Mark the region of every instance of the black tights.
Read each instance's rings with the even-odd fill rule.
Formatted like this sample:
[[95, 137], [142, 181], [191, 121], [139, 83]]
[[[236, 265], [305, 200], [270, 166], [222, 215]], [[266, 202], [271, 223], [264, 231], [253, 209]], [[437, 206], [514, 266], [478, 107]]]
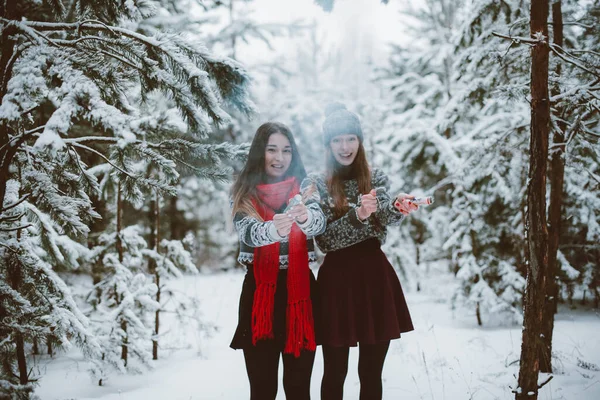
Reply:
[[[389, 341], [372, 345], [359, 345], [359, 352], [358, 371], [360, 382], [360, 400], [375, 400], [382, 399], [382, 372], [384, 363], [389, 346]], [[335, 347], [323, 345], [324, 371], [321, 388], [321, 400], [342, 400], [344, 383], [347, 373], [348, 367], [349, 347]]]
[[[270, 342], [259, 342], [256, 346], [252, 346], [243, 350], [250, 386], [251, 400], [275, 400], [278, 389], [278, 370], [281, 351]], [[302, 351], [299, 358], [289, 354], [283, 354], [283, 385], [287, 400], [310, 400], [310, 381], [316, 352], [308, 351]]]

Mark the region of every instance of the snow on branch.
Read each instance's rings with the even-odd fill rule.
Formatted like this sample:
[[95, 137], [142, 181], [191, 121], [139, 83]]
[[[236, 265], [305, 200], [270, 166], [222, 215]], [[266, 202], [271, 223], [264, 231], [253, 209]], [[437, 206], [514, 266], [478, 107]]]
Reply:
[[[206, 48], [192, 44], [178, 35], [160, 34], [150, 37], [128, 29], [116, 26], [111, 26], [91, 20], [87, 20], [80, 23], [58, 23], [34, 21], [12, 21], [0, 17], [0, 22], [6, 26], [16, 28], [38, 43], [49, 43], [54, 47], [78, 47], [90, 42], [98, 42], [97, 46], [81, 47], [84, 52], [97, 51], [137, 70], [140, 78], [149, 89], [157, 87], [170, 92], [184, 117], [190, 124], [191, 130], [198, 130], [204, 135], [210, 128], [196, 107], [200, 107], [216, 124], [228, 123], [230, 117], [221, 107], [216, 88], [220, 97], [231, 103], [243, 112], [249, 114], [254, 112], [255, 108], [248, 96], [246, 87], [250, 79], [241, 65], [231, 60], [217, 58], [211, 55]], [[82, 37], [72, 40], [61, 39], [53, 40], [41, 32], [58, 32], [73, 31], [79, 34], [83, 31], [99, 31], [115, 38], [116, 42], [95, 35]]]
[[545, 40], [541, 38], [539, 39], [535, 39], [531, 38], [521, 37], [506, 35], [496, 32], [492, 32], [492, 36], [493, 35], [497, 37], [509, 40], [516, 44], [526, 43], [525, 44], [535, 45], [541, 42], [545, 42]]

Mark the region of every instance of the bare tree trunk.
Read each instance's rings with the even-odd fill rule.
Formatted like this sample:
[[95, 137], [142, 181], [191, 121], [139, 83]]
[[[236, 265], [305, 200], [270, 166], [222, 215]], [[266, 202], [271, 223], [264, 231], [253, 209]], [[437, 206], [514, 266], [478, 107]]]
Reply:
[[[24, 385], [28, 383], [27, 362], [26, 363], [24, 339], [21, 332], [17, 331], [14, 335], [15, 341], [15, 347], [18, 370], [19, 370], [19, 380], [20, 384]], [[23, 278], [20, 264], [18, 263], [18, 259], [14, 258], [14, 262], [8, 262], [7, 275], [7, 280], [13, 290], [18, 291], [23, 282]]]
[[[554, 322], [554, 316], [557, 310], [558, 285], [557, 280], [557, 255], [559, 244], [561, 216], [563, 199], [565, 140], [564, 133], [568, 127], [562, 120], [563, 116], [561, 107], [557, 107], [557, 114], [560, 118], [557, 123], [559, 128], [554, 132], [553, 141], [554, 146], [551, 160], [549, 222], [548, 263], [546, 278], [546, 293], [541, 336], [542, 344], [540, 356], [540, 372], [552, 372], [552, 342]], [[553, 41], [559, 46], [563, 47], [563, 27], [561, 1], [557, 0], [552, 5], [552, 15], [554, 36]], [[559, 60], [555, 70], [557, 77], [561, 75], [561, 64]], [[559, 94], [560, 89], [557, 83], [552, 90], [553, 95]]]
[[476, 316], [478, 324], [478, 326], [482, 326], [482, 322], [480, 310], [480, 302], [477, 302], [476, 305]]
[[[235, 60], [236, 58], [236, 46], [237, 36], [233, 33], [232, 32], [231, 42], [232, 49], [232, 53], [231, 58]], [[230, 23], [233, 24], [234, 22], [234, 0], [230, 0], [229, 7]]]
[[116, 229], [116, 241], [115, 246], [117, 251], [119, 263], [123, 263], [123, 248], [121, 235], [122, 225], [122, 207], [121, 182], [118, 183], [117, 194]]
[[[178, 240], [182, 239], [180, 234], [180, 230], [177, 223], [178, 220], [177, 215], [177, 202], [178, 196], [171, 196], [169, 203], [168, 215], [170, 230], [170, 240]], [[232, 124], [230, 128], [233, 128]]]
[[[4, 199], [6, 191], [6, 186], [9, 176], [9, 168], [18, 146], [8, 146], [9, 140], [9, 128], [3, 121], [0, 125], [0, 213], [4, 206]], [[7, 83], [12, 74], [12, 68], [8, 68], [10, 60], [14, 53], [15, 41], [10, 38], [11, 33], [14, 33], [12, 28], [4, 27], [0, 37], [0, 47], [1, 51], [0, 58], [0, 71], [3, 71], [0, 75], [0, 104], [3, 98], [6, 93]], [[15, 18], [16, 10], [16, 1], [3, 1], [0, 5], [0, 16], [9, 19]]]
[[28, 383], [28, 376], [26, 362], [24, 347], [24, 341], [23, 337], [21, 333], [17, 332], [15, 335], [16, 351], [18, 365], [19, 371], [19, 381], [22, 386]]
[[[119, 181], [117, 192], [117, 212], [116, 237], [116, 241], [115, 245], [118, 255], [119, 262], [122, 263], [123, 261], [123, 248], [121, 236], [122, 226], [122, 203], [121, 184]], [[121, 359], [124, 360], [124, 365], [127, 366], [128, 356], [128, 347], [127, 326], [127, 322], [121, 315], [121, 321], [120, 328], [125, 332], [125, 336], [123, 340], [122, 346]], [[123, 300], [118, 297], [117, 304], [118, 304]], [[118, 292], [115, 296], [119, 297]]]
[[[151, 212], [153, 217], [152, 224], [155, 228], [155, 232], [152, 238], [151, 245], [154, 250], [158, 253], [159, 249], [159, 238], [160, 216], [160, 205], [159, 201], [160, 199], [157, 191], [155, 195], [155, 200], [152, 201], [151, 208]], [[152, 341], [153, 347], [153, 360], [158, 360], [158, 336], [160, 325], [160, 308], [155, 313], [155, 329], [154, 333], [155, 337]], [[150, 260], [151, 264], [150, 272], [154, 274], [155, 279], [155, 283], [157, 286], [156, 300], [160, 305], [160, 297], [161, 293], [160, 286], [160, 275], [155, 260]]]
[[[417, 269], [419, 269], [420, 263], [420, 245], [417, 241], [416, 248], [416, 263]], [[421, 289], [420, 284], [420, 280], [421, 279], [417, 278], [417, 291], [420, 291]]]
[[519, 387], [516, 391], [516, 400], [536, 400], [538, 396], [539, 356], [541, 327], [546, 289], [546, 272], [548, 260], [548, 234], [546, 222], [546, 182], [550, 112], [548, 86], [548, 62], [549, 58], [548, 33], [548, 17], [549, 7], [548, 0], [531, 0], [530, 34], [533, 38], [542, 33], [543, 37], [532, 48], [531, 75], [531, 127], [529, 180], [527, 190], [527, 199], [528, 209], [527, 213], [528, 231], [527, 239], [529, 250], [529, 260], [526, 289], [524, 299], [524, 316], [519, 377], [518, 381]]

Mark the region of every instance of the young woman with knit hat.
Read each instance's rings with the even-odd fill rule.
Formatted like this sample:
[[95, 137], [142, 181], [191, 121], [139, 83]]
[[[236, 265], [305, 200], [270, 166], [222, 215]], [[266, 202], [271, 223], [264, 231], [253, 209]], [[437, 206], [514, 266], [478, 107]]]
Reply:
[[360, 400], [376, 400], [382, 398], [382, 370], [391, 339], [399, 338], [401, 333], [413, 330], [412, 322], [398, 277], [380, 247], [385, 240], [388, 225], [399, 224], [403, 218], [419, 207], [409, 202], [412, 196], [404, 194], [390, 197], [388, 177], [379, 170], [369, 168], [363, 144], [363, 131], [357, 115], [349, 111], [340, 102], [327, 106], [323, 130], [327, 155], [325, 174], [311, 174], [307, 179], [317, 190], [319, 203], [327, 221], [326, 231], [316, 237], [317, 244], [326, 255], [324, 261], [319, 270], [318, 279], [321, 304], [320, 315], [322, 322], [321, 340], [324, 359], [324, 374], [321, 387], [321, 400], [341, 400], [343, 396], [343, 387], [348, 367], [349, 347], [359, 346], [358, 372], [361, 384]]
[[278, 367], [281, 354], [284, 368], [283, 386], [288, 400], [310, 400], [310, 382], [316, 347], [316, 331], [313, 315], [318, 306], [315, 280], [308, 263], [315, 260], [313, 237], [324, 231], [325, 219], [317, 203], [302, 202], [287, 210], [289, 200], [300, 193], [300, 185], [306, 174], [294, 139], [289, 129], [281, 123], [270, 122], [259, 126], [252, 143], [247, 161], [232, 189], [234, 224], [240, 239], [240, 252], [238, 261], [247, 267], [240, 300], [239, 323], [230, 347], [243, 350], [250, 386], [251, 400], [275, 400], [278, 387]]

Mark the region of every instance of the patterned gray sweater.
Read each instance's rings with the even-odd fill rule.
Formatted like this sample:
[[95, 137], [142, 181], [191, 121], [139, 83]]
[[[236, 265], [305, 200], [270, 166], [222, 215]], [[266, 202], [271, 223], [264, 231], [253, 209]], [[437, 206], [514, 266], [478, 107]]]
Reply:
[[[235, 214], [233, 222], [239, 236], [240, 242], [240, 252], [237, 261], [246, 266], [251, 265], [254, 261], [254, 248], [269, 245], [279, 241], [280, 244], [279, 261], [280, 269], [288, 269], [288, 256], [289, 244], [288, 237], [283, 237], [279, 235], [274, 225], [273, 221], [261, 221], [244, 213], [239, 212]], [[316, 256], [314, 250], [314, 237], [324, 231], [325, 227], [325, 218], [318, 205], [314, 200], [305, 202], [308, 212], [308, 219], [302, 224], [297, 224], [307, 237], [307, 249], [310, 263], [316, 261]]]
[[377, 211], [364, 221], [359, 220], [356, 210], [359, 206], [360, 195], [356, 178], [344, 181], [344, 190], [350, 209], [345, 215], [336, 219], [333, 212], [333, 200], [329, 193], [324, 174], [310, 174], [301, 186], [305, 188], [314, 183], [318, 189], [313, 196], [312, 200], [319, 203], [327, 222], [326, 230], [316, 237], [317, 246], [325, 253], [342, 249], [371, 238], [377, 238], [383, 245], [387, 235], [387, 225], [398, 225], [405, 217], [393, 206], [396, 197], [389, 196], [389, 181], [387, 176], [378, 169], [372, 169], [372, 187], [376, 189], [378, 204]]

